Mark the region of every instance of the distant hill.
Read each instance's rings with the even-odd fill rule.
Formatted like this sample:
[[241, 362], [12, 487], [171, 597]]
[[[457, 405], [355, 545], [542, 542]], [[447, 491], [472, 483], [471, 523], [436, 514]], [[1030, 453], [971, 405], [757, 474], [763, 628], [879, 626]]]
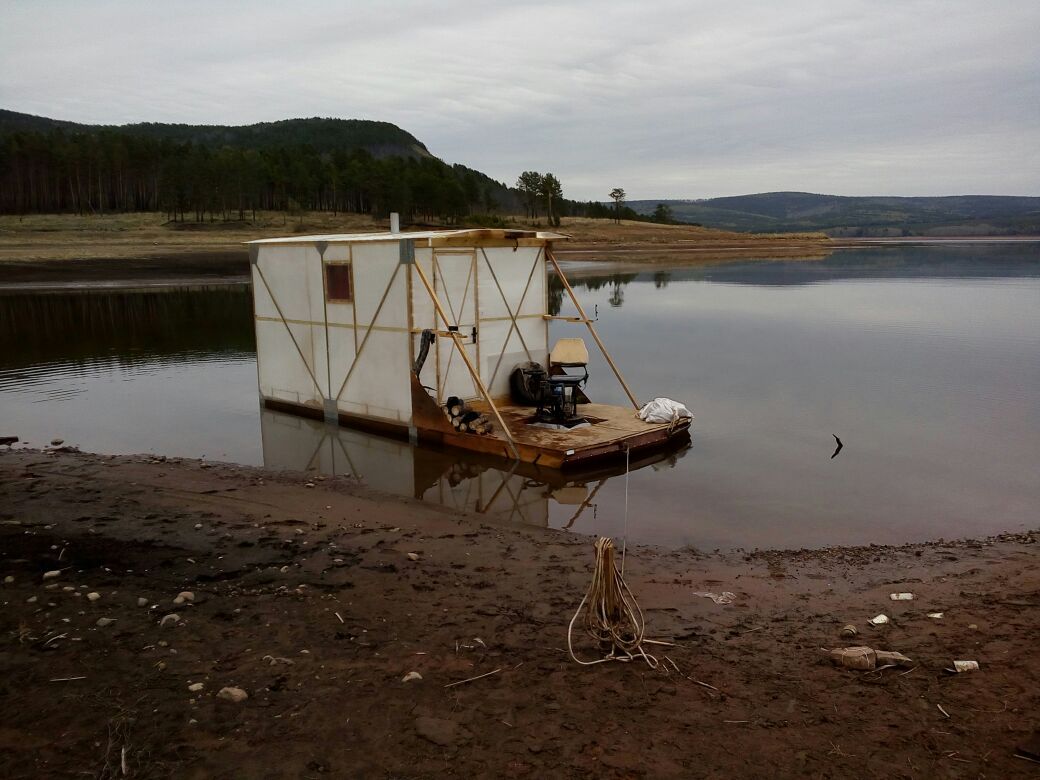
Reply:
[[676, 220], [715, 228], [746, 232], [782, 232], [823, 231], [834, 237], [932, 235], [963, 236], [1040, 234], [1040, 197], [999, 196], [893, 197], [854, 197], [795, 192], [775, 192], [700, 200], [650, 200], [628, 201], [627, 205], [638, 213], [650, 215], [660, 202], [669, 206]]
[[340, 211], [381, 214], [394, 210], [415, 221], [501, 221], [500, 214], [518, 213], [522, 207], [520, 191], [461, 164], [449, 165], [433, 155], [419, 139], [391, 123], [356, 119], [304, 118], [235, 126], [141, 123], [118, 125], [89, 125], [0, 109], [0, 213], [166, 211], [172, 220], [242, 217], [258, 209], [290, 211]]
[[135, 136], [184, 143], [189, 142], [214, 148], [222, 147], [264, 149], [307, 144], [319, 152], [364, 150], [378, 158], [393, 156], [419, 159], [432, 156], [423, 143], [404, 130], [390, 123], [366, 120], [322, 118], [292, 119], [238, 126], [139, 123], [119, 125], [90, 125], [36, 116], [0, 109], [0, 135], [16, 132], [45, 132], [60, 129], [69, 133], [90, 134], [106, 131], [115, 131]]

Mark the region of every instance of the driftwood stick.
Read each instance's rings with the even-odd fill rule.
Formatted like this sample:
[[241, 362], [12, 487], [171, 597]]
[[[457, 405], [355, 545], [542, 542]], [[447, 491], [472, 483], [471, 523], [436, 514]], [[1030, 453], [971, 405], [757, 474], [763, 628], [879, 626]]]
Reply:
[[719, 689], [711, 685], [695, 679], [691, 677], [687, 676], [686, 678], [699, 685], [717, 692], [720, 692]]
[[501, 671], [501, 667], [490, 672], [473, 677], [458, 681], [447, 684], [443, 687], [447, 688], [452, 687], [474, 681], [486, 677], [496, 674]]

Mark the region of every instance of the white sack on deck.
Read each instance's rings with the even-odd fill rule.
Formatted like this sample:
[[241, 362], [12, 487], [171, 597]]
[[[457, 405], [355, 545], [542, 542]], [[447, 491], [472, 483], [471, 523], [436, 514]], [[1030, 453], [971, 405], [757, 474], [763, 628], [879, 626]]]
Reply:
[[683, 404], [667, 398], [656, 398], [643, 406], [638, 413], [639, 418], [649, 423], [672, 423], [684, 418], [692, 419], [693, 415]]

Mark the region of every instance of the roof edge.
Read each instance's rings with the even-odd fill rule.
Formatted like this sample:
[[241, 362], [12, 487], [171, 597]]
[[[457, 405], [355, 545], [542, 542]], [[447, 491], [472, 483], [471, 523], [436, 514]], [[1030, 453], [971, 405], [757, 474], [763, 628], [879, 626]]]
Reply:
[[252, 240], [243, 243], [247, 245], [272, 244], [312, 244], [317, 242], [336, 243], [440, 239], [447, 238], [471, 238], [475, 241], [487, 240], [492, 241], [504, 241], [524, 239], [536, 239], [548, 241], [570, 239], [570, 235], [545, 231], [491, 228], [426, 231], [415, 231], [394, 233], [388, 232], [376, 232], [345, 234], [325, 234], [278, 237]]

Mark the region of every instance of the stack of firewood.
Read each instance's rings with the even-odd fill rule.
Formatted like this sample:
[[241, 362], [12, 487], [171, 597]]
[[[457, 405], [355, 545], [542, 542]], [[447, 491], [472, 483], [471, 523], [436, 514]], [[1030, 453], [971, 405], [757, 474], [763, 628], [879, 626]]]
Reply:
[[454, 429], [460, 432], [486, 435], [492, 433], [493, 429], [492, 423], [484, 414], [468, 409], [464, 401], [454, 396], [448, 399], [444, 409]]

